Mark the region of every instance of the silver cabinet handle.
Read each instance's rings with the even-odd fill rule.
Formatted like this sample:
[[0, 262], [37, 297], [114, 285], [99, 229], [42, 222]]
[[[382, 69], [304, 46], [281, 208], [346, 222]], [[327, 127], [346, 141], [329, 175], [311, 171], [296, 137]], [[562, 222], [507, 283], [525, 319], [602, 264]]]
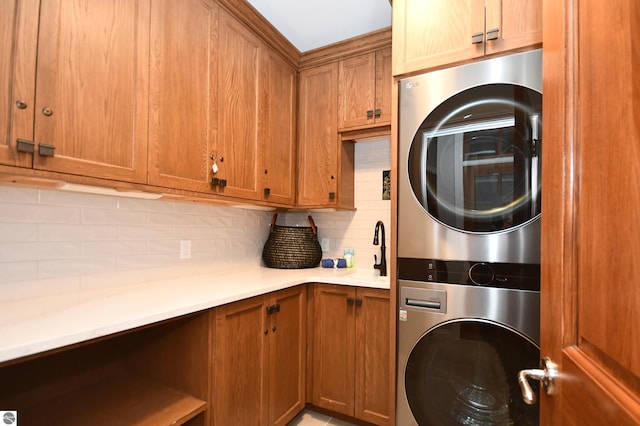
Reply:
[[42, 114], [48, 117], [52, 115], [53, 113], [52, 109], [48, 107], [44, 107], [42, 110]]
[[490, 30], [486, 31], [487, 41], [495, 40], [498, 39], [499, 32], [499, 28], [495, 28]]
[[474, 33], [476, 34], [472, 34], [472, 44], [479, 44], [483, 43], [484, 38], [484, 34], [482, 33]]
[[521, 370], [518, 374], [518, 380], [522, 393], [524, 402], [529, 405], [535, 404], [537, 400], [536, 396], [531, 387], [528, 381], [529, 378], [535, 379], [541, 382], [546, 394], [551, 395], [555, 394], [555, 378], [559, 376], [557, 365], [548, 358], [543, 358], [540, 362], [540, 369], [529, 369]]

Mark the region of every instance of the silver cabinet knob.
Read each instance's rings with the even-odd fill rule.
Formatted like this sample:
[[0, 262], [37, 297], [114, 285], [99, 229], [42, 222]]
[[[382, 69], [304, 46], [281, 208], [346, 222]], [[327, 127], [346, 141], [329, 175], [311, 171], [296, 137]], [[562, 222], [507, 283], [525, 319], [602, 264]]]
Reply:
[[42, 110], [42, 114], [48, 117], [52, 115], [53, 113], [52, 109], [48, 107], [44, 107]]

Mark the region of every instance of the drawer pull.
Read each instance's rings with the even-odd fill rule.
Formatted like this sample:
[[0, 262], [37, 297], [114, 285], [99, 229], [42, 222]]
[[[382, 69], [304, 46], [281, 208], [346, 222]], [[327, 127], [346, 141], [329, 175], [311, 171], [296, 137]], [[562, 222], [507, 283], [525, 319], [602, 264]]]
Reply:
[[441, 307], [441, 302], [435, 301], [420, 300], [412, 299], [408, 299], [407, 297], [406, 301], [406, 305], [409, 306], [413, 306], [422, 308], [435, 309], [440, 309]]

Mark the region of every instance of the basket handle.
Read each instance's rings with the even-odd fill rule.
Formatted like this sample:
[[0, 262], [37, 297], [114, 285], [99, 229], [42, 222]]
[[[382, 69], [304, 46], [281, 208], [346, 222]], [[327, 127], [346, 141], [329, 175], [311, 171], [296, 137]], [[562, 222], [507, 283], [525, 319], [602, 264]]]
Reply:
[[312, 229], [313, 234], [317, 235], [317, 229], [315, 224], [310, 214], [308, 217], [308, 219]]
[[277, 213], [274, 213], [270, 226], [270, 232], [271, 234], [274, 230], [275, 225], [277, 220]]

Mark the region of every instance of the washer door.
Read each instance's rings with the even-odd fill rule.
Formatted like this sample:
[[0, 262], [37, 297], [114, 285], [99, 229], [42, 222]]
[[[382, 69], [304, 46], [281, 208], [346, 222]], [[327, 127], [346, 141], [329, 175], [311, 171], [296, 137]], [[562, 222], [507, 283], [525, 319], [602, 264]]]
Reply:
[[[410, 354], [405, 370], [405, 391], [407, 400], [415, 420], [420, 426], [469, 425], [538, 425], [538, 406], [528, 406], [523, 402], [517, 379], [518, 371], [539, 362], [539, 349], [534, 343], [510, 329], [492, 322], [477, 320], [457, 320], [440, 325], [427, 333], [418, 341]], [[540, 391], [535, 387], [536, 395]]]
[[425, 211], [437, 221], [451, 228], [464, 231], [486, 233], [506, 230], [529, 222], [540, 214], [541, 142], [542, 97], [539, 92], [516, 84], [488, 84], [470, 88], [452, 96], [435, 108], [424, 120], [414, 136], [408, 155], [408, 177], [415, 197]]

